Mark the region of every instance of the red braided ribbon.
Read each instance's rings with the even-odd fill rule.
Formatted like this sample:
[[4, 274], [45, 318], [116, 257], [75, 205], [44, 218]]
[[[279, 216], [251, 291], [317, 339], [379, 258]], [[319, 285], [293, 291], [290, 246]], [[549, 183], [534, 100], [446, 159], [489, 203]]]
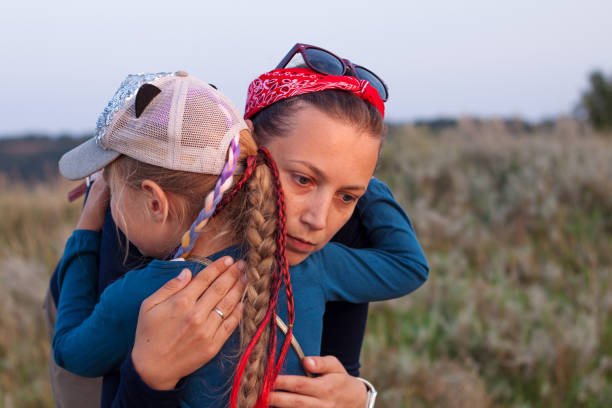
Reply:
[[246, 159], [246, 167], [241, 177], [230, 192], [226, 193], [223, 198], [219, 203], [216, 208], [216, 212], [218, 212], [226, 206], [236, 195], [240, 191], [246, 183], [251, 177], [254, 170], [256, 166], [256, 162], [257, 156], [248, 156]]

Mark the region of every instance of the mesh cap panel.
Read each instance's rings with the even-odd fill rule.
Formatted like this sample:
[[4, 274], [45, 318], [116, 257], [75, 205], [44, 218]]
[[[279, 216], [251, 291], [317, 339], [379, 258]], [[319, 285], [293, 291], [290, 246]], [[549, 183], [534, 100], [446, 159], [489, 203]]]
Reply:
[[232, 138], [241, 130], [247, 127], [236, 107], [222, 94], [207, 84], [195, 78], [187, 76], [171, 76], [160, 78], [150, 83], [162, 90], [144, 110], [139, 118], [135, 118], [134, 98], [126, 103], [125, 107], [115, 115], [102, 142], [104, 147], [114, 150], [143, 162], [171, 169], [210, 174], [220, 174], [226, 159], [227, 148]]

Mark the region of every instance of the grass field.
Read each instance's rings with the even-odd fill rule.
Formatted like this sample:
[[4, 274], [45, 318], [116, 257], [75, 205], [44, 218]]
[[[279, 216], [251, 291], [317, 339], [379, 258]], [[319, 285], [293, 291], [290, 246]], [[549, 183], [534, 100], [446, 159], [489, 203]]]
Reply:
[[[612, 407], [612, 137], [589, 134], [572, 123], [558, 122], [553, 129], [536, 133], [515, 132], [495, 122], [484, 124], [463, 120], [458, 127], [433, 134], [416, 127], [393, 127], [384, 148], [377, 176], [389, 184], [413, 221], [431, 268], [430, 279], [422, 289], [402, 299], [372, 305], [364, 347], [362, 374], [380, 389], [378, 407]], [[67, 204], [64, 197], [71, 184], [61, 182], [26, 188], [1, 179], [0, 192], [0, 407], [51, 407], [46, 364], [49, 349], [40, 307], [49, 277], [80, 210], [79, 204]]]

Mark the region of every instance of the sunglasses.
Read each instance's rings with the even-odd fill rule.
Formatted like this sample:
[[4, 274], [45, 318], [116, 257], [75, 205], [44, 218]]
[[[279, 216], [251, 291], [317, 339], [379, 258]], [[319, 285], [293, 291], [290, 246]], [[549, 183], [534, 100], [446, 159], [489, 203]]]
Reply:
[[367, 80], [378, 92], [383, 101], [387, 101], [388, 97], [388, 90], [382, 79], [366, 68], [354, 64], [347, 59], [343, 59], [328, 51], [322, 48], [301, 43], [297, 43], [276, 67], [276, 69], [286, 68], [297, 53], [301, 54], [302, 58], [307, 66], [311, 69], [319, 73], [333, 75], [346, 75], [355, 77], [361, 80]]

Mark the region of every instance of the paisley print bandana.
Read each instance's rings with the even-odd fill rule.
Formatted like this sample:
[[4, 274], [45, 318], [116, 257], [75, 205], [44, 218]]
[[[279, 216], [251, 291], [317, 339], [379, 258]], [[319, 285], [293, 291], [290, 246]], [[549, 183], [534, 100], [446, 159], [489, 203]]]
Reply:
[[318, 73], [306, 68], [286, 68], [284, 69], [277, 69], [264, 74], [252, 81], [248, 89], [244, 118], [248, 119], [262, 109], [280, 100], [303, 94], [332, 89], [346, 90], [375, 106], [384, 119], [384, 103], [376, 89], [366, 80], [361, 80], [351, 76], [338, 76]]

